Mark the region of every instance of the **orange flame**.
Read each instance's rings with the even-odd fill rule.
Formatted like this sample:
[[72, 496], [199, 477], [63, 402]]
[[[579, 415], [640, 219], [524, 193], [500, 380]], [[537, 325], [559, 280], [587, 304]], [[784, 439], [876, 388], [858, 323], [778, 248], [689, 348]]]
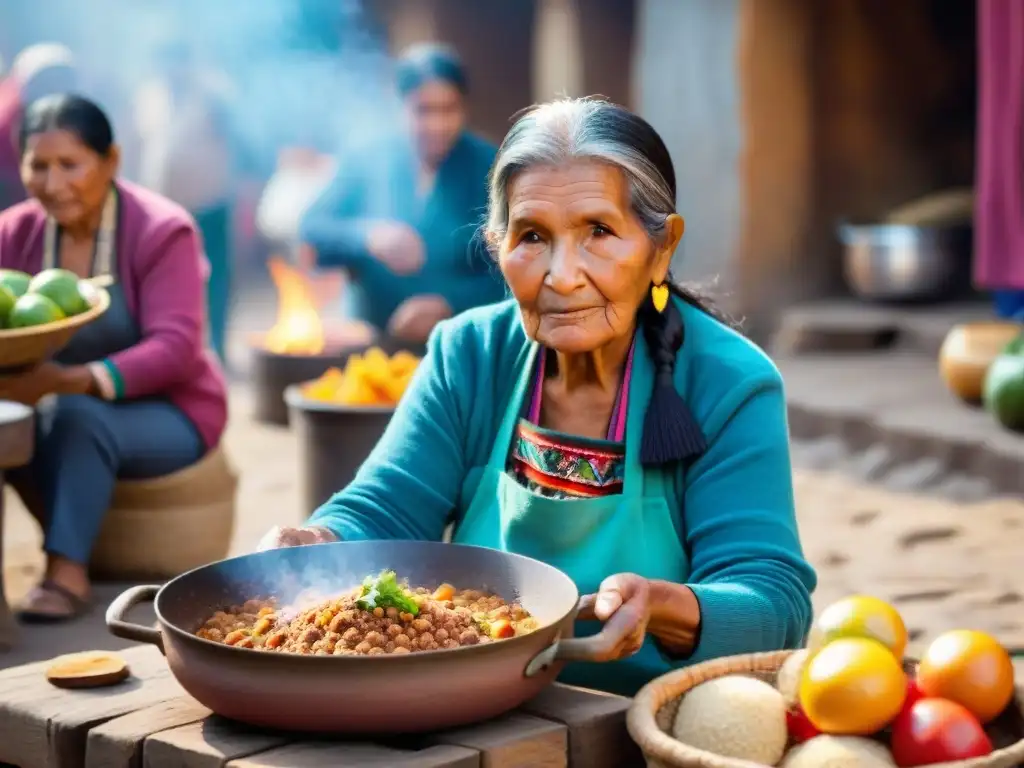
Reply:
[[313, 287], [305, 275], [279, 257], [269, 259], [269, 270], [278, 295], [278, 306], [276, 322], [265, 336], [264, 345], [267, 350], [276, 354], [316, 355], [324, 352], [325, 342], [324, 326], [318, 311]]

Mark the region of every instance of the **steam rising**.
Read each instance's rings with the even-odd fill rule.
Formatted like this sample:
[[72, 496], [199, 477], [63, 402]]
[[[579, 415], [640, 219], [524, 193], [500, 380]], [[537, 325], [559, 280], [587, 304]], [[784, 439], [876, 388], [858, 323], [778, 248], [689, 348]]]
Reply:
[[185, 46], [199, 63], [221, 69], [236, 86], [228, 115], [235, 143], [250, 169], [269, 174], [281, 147], [299, 145], [329, 152], [366, 145], [397, 124], [399, 106], [392, 87], [390, 65], [382, 30], [359, 0], [182, 0], [172, 2], [133, 0], [40, 0], [0, 3], [0, 45], [7, 61], [29, 44], [47, 41], [64, 43], [74, 51], [79, 65], [83, 92], [101, 103], [113, 117], [120, 137], [131, 129], [131, 101], [137, 88], [147, 79], [167, 72], [160, 51], [169, 44]]

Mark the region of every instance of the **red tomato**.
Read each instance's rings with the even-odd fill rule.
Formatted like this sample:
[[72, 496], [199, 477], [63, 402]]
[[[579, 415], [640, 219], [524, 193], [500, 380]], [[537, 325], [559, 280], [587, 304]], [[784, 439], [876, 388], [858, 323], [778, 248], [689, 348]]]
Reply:
[[994, 749], [978, 720], [964, 707], [951, 701], [931, 698], [923, 698], [901, 713], [892, 725], [891, 749], [896, 765], [905, 768], [961, 760], [989, 755]]
[[906, 697], [901, 712], [909, 709], [918, 701], [926, 697], [919, 688], [915, 680], [911, 679], [908, 679]]
[[821, 732], [813, 725], [799, 705], [797, 705], [791, 709], [787, 710], [786, 720], [788, 733], [794, 743], [802, 743], [820, 735]]
[[490, 623], [490, 634], [495, 639], [505, 639], [515, 636], [515, 629], [509, 620], [505, 619], [498, 619]]

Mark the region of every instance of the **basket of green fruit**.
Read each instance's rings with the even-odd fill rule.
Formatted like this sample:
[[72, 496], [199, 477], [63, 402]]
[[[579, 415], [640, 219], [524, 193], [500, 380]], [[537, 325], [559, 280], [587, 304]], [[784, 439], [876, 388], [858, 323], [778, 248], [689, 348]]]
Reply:
[[53, 356], [64, 347], [78, 330], [103, 314], [109, 306], [109, 295], [98, 280], [79, 279], [74, 273], [61, 269], [47, 269], [33, 276], [13, 270], [0, 269], [0, 373], [7, 373], [28, 368]]
[[833, 604], [817, 618], [806, 649], [728, 657], [699, 664], [658, 677], [638, 693], [626, 719], [630, 734], [645, 753], [649, 768], [755, 768], [760, 765], [787, 768], [906, 768], [925, 766], [948, 768], [1009, 768], [1024, 764], [1024, 689], [1016, 684], [1010, 652], [989, 635], [971, 630], [953, 630], [936, 637], [918, 661], [905, 658], [908, 633], [897, 609], [877, 598], [856, 595]]

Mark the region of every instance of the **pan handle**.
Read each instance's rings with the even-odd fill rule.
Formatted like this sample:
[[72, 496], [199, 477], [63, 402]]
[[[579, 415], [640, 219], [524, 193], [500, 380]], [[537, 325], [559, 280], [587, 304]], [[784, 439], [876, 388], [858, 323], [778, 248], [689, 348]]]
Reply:
[[536, 655], [528, 664], [525, 671], [526, 677], [532, 677], [546, 670], [555, 662], [596, 661], [605, 659], [633, 629], [632, 622], [619, 622], [612, 619], [605, 623], [599, 633], [586, 637], [557, 639], [550, 645]]
[[114, 636], [128, 640], [155, 645], [163, 652], [162, 636], [160, 630], [126, 621], [125, 616], [131, 609], [144, 602], [153, 602], [160, 588], [156, 585], [140, 585], [128, 589], [121, 594], [111, 603], [106, 612], [105, 619], [108, 629]]

